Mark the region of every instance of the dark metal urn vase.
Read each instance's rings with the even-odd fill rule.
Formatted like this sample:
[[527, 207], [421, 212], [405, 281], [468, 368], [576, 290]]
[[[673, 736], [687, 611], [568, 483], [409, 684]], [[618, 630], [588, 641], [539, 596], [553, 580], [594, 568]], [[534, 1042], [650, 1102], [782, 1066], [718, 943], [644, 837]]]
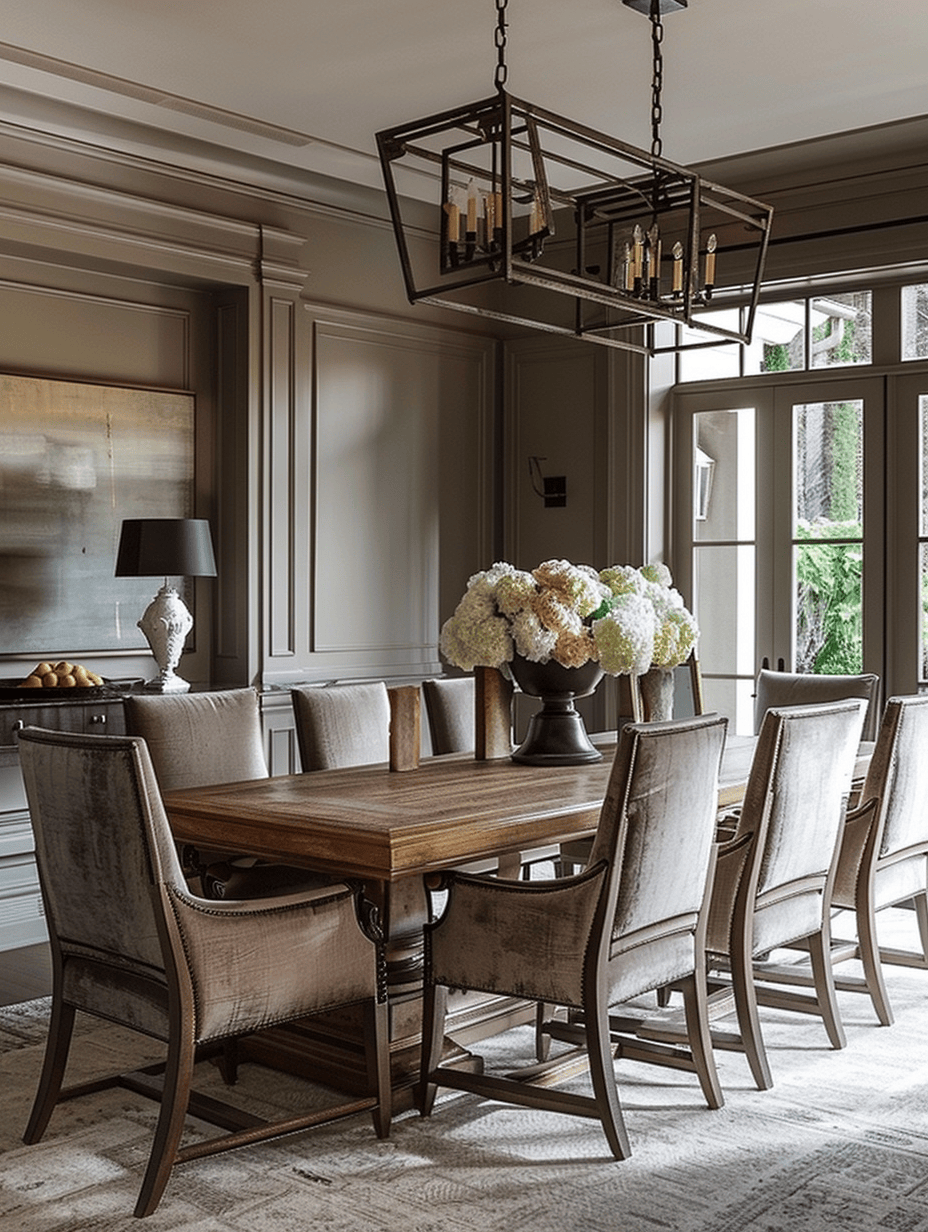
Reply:
[[510, 665], [513, 678], [522, 692], [542, 699], [543, 705], [531, 718], [525, 739], [512, 755], [513, 762], [543, 766], [558, 766], [600, 761], [602, 756], [590, 742], [581, 715], [574, 707], [574, 698], [591, 695], [604, 674], [598, 663], [592, 661], [580, 667], [568, 668], [551, 659], [547, 664], [530, 661], [516, 655]]

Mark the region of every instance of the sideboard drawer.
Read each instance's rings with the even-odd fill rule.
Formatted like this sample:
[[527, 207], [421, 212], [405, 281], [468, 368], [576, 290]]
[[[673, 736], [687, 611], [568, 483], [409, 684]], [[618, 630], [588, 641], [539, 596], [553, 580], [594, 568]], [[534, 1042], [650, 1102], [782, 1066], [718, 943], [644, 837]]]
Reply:
[[83, 702], [51, 702], [44, 704], [6, 703], [0, 706], [0, 747], [15, 748], [15, 732], [24, 726], [37, 726], [63, 731], [96, 734], [125, 734], [124, 714], [122, 701], [117, 698]]

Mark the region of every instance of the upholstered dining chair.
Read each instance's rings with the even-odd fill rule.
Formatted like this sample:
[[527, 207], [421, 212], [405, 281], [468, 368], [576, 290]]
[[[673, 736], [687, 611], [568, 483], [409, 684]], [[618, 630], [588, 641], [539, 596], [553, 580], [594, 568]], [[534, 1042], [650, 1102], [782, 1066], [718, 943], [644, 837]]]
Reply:
[[[680, 722], [630, 725], [621, 734], [589, 863], [581, 874], [545, 881], [509, 881], [451, 872], [443, 878], [449, 901], [442, 917], [427, 927], [421, 1099], [421, 1114], [430, 1115], [438, 1086], [452, 1087], [489, 1098], [599, 1119], [614, 1156], [622, 1160], [631, 1153], [615, 1080], [608, 1007], [678, 979], [682, 980], [691, 1053], [686, 1064], [678, 1051], [671, 1062], [696, 1072], [706, 1101], [715, 1109], [723, 1103], [710, 1042], [705, 996], [704, 943], [706, 890], [712, 863], [719, 766], [727, 722], [715, 714]], [[460, 1071], [440, 1064], [447, 990], [451, 988], [482, 990], [571, 1008], [576, 1014], [575, 1028], [587, 1051], [593, 1096], [567, 1093], [526, 1080]], [[670, 1064], [671, 1059], [657, 1051], [649, 1059]]]
[[862, 739], [869, 741], [874, 740], [879, 718], [878, 697], [880, 677], [870, 673], [855, 675], [830, 675], [810, 673], [792, 673], [761, 668], [755, 682], [755, 733], [759, 733], [765, 712], [772, 707], [815, 704], [851, 698], [862, 698], [868, 701]]
[[[258, 696], [253, 687], [198, 693], [127, 695], [124, 706], [127, 733], [144, 738], [162, 792], [217, 784], [267, 778], [269, 774], [265, 757]], [[294, 892], [324, 884], [332, 879], [306, 870], [262, 862], [226, 852], [190, 850], [184, 850], [184, 863], [199, 877], [204, 894], [210, 898], [249, 898]]]
[[[832, 1046], [840, 1049], [845, 1043], [829, 957], [831, 900], [837, 850], [864, 720], [865, 701], [853, 699], [814, 706], [769, 709], [763, 720], [734, 834], [720, 847], [706, 938], [710, 971], [723, 967], [730, 972], [731, 989], [710, 974], [713, 1008], [719, 1012], [733, 994], [739, 1035], [713, 1035], [717, 1045], [744, 1051], [758, 1089], [772, 1086], [758, 1010], [759, 1004], [820, 1015]], [[774, 949], [800, 940], [809, 951], [814, 979], [814, 995], [772, 986], [783, 973], [774, 965], [765, 969], [761, 959]]]
[[[928, 696], [892, 697], [885, 706], [859, 805], [847, 815], [841, 839], [832, 903], [835, 908], [856, 912], [857, 942], [832, 941], [832, 963], [858, 957], [862, 965], [863, 979], [844, 977], [836, 971], [836, 984], [839, 990], [868, 992], [881, 1025], [889, 1025], [894, 1021], [881, 963], [928, 969]], [[899, 950], [879, 946], [875, 913], [895, 904], [915, 907], [920, 947], [918, 951]]]
[[[57, 1102], [114, 1084], [152, 1095], [151, 1070], [62, 1089], [77, 1009], [153, 1037], [168, 1045], [160, 1113], [134, 1214], [144, 1217], [156, 1209], [175, 1163], [275, 1137], [362, 1110], [370, 1110], [378, 1137], [389, 1134], [391, 1111], [387, 1023], [380, 934], [375, 918], [345, 883], [275, 899], [225, 903], [194, 897], [184, 880], [145, 741], [137, 737], [89, 736], [26, 728], [19, 736], [20, 758], [33, 827], [53, 963], [52, 1014], [43, 1069], [24, 1139], [28, 1145], [40, 1141]], [[365, 1059], [370, 1094], [321, 1112], [295, 1115], [273, 1124], [215, 1101], [200, 1102], [190, 1091], [195, 1062], [203, 1049], [226, 1038], [347, 1005], [362, 1005], [365, 1019]], [[179, 1149], [187, 1110], [231, 1132]]]
[[343, 685], [291, 688], [291, 696], [301, 763], [303, 772], [388, 762], [390, 755], [389, 739], [391, 715], [388, 689], [383, 681]]
[[422, 684], [433, 754], [440, 755], [461, 752], [472, 752], [475, 747], [475, 681], [473, 676], [461, 677], [447, 677], [423, 680]]

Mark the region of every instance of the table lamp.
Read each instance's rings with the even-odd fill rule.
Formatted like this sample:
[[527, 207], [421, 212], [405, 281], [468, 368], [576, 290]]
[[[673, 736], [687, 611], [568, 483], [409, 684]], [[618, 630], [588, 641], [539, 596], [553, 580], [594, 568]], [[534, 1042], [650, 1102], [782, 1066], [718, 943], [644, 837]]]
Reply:
[[161, 519], [129, 519], [123, 520], [114, 576], [164, 576], [164, 583], [138, 622], [138, 626], [146, 636], [159, 671], [159, 676], [145, 683], [145, 689], [162, 693], [187, 692], [191, 685], [175, 673], [186, 637], [193, 625], [192, 616], [175, 588], [167, 583], [170, 576], [216, 576], [216, 569], [208, 521], [204, 519], [165, 518]]

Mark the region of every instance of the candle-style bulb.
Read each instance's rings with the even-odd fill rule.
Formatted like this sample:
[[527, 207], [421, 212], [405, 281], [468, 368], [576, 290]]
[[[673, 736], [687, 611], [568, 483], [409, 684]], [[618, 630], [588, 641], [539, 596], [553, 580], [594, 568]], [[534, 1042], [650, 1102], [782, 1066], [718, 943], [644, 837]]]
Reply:
[[624, 278], [623, 285], [626, 292], [632, 292], [634, 284], [634, 272], [633, 259], [630, 242], [626, 241], [624, 247]]
[[681, 295], [683, 288], [683, 259], [684, 251], [682, 243], [678, 241], [674, 243], [672, 251], [673, 256], [672, 279], [672, 291], [675, 296]]
[[714, 232], [708, 238], [706, 252], [704, 287], [705, 294], [707, 299], [711, 298], [711, 294], [715, 284], [716, 272], [716, 258], [717, 238]]
[[658, 299], [660, 295], [661, 242], [658, 225], [655, 221], [648, 233], [649, 249], [649, 294], [651, 299]]
[[447, 243], [447, 263], [453, 266], [457, 264], [459, 255], [458, 246], [462, 238], [461, 225], [460, 191], [455, 185], [449, 187], [448, 200], [442, 205], [445, 216], [445, 232]]
[[473, 178], [468, 181], [465, 192], [465, 210], [466, 218], [465, 241], [465, 260], [470, 261], [474, 257], [477, 239], [477, 202], [478, 196], [476, 183]]
[[633, 293], [637, 296], [641, 294], [642, 285], [644, 242], [644, 234], [640, 225], [636, 224], [633, 230]]

